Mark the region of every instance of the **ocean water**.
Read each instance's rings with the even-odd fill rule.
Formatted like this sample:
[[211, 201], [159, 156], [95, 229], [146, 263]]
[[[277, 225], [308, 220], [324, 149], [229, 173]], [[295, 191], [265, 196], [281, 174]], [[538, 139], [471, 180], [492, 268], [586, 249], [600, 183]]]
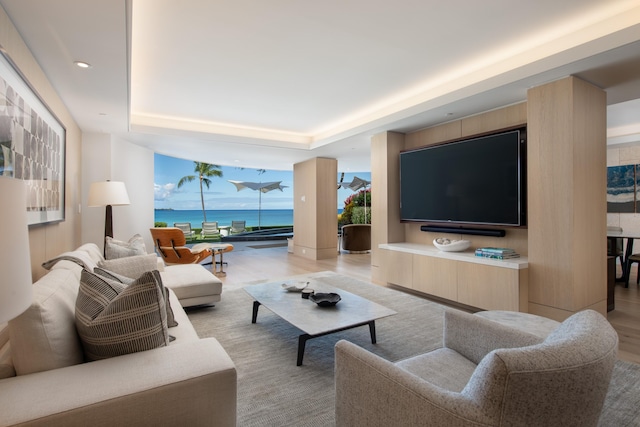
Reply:
[[[218, 226], [230, 226], [232, 221], [239, 220], [245, 220], [248, 227], [257, 227], [260, 218], [260, 226], [293, 226], [293, 209], [261, 209], [259, 218], [259, 210], [206, 210], [207, 221], [218, 221]], [[165, 222], [169, 226], [173, 226], [173, 222], [190, 222], [193, 228], [201, 228], [201, 224], [204, 220], [202, 210], [155, 210], [155, 222]], [[343, 209], [337, 209], [336, 214], [340, 214]]]
[[[219, 226], [230, 226], [232, 221], [237, 220], [245, 220], [248, 227], [255, 227], [259, 225], [259, 219], [261, 226], [293, 226], [293, 209], [285, 209], [279, 210], [263, 209], [259, 212], [258, 210], [206, 210], [207, 221], [217, 221]], [[201, 228], [201, 224], [204, 220], [202, 210], [155, 210], [155, 222], [166, 222], [168, 226], [172, 226], [174, 222], [190, 222], [193, 228]]]

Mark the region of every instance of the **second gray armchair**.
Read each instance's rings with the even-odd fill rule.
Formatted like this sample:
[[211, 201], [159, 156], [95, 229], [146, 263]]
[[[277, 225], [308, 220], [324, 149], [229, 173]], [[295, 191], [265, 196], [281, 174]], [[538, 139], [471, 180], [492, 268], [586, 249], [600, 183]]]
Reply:
[[442, 348], [395, 363], [390, 362], [343, 339], [335, 347], [336, 426], [417, 426], [422, 425], [445, 426], [597, 426], [607, 392], [617, 354], [618, 335], [603, 315], [591, 310], [576, 313], [563, 322], [545, 339], [471, 314], [451, 310], [445, 312], [444, 341]]

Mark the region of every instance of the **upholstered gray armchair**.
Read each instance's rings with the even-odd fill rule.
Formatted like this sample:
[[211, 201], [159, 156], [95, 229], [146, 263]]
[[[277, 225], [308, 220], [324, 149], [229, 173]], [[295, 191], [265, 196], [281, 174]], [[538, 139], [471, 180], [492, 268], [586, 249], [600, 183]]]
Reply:
[[605, 318], [595, 311], [587, 310], [574, 314], [562, 323], [545, 339], [527, 333], [478, 316], [452, 310], [445, 312], [443, 348], [396, 363], [389, 362], [345, 340], [336, 343], [335, 375], [336, 379], [336, 426], [343, 426], [508, 426], [595, 426], [598, 422], [617, 355], [618, 336]]

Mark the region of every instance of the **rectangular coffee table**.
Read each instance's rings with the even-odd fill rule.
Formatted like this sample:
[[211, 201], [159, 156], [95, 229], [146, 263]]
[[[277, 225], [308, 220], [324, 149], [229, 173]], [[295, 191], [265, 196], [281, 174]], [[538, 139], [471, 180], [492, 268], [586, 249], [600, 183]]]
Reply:
[[396, 312], [383, 306], [348, 292], [323, 283], [321, 278], [313, 278], [310, 286], [317, 293], [338, 293], [342, 299], [333, 307], [320, 307], [309, 299], [303, 299], [300, 292], [288, 292], [281, 287], [283, 282], [277, 282], [247, 286], [243, 288], [254, 300], [253, 306], [252, 323], [256, 323], [259, 305], [262, 305], [287, 322], [304, 332], [299, 336], [298, 345], [297, 366], [302, 365], [306, 342], [310, 339], [368, 324], [372, 343], [376, 344], [375, 320], [396, 314]]

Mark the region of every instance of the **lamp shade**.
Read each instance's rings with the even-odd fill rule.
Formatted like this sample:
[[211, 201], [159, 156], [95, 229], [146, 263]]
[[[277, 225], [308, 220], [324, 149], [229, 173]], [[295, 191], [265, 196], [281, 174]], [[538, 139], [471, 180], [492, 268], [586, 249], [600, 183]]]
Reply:
[[123, 205], [129, 205], [130, 202], [124, 182], [112, 181], [103, 181], [101, 182], [95, 182], [91, 184], [88, 197], [88, 207], [94, 207], [112, 205], [112, 206]]
[[27, 200], [26, 184], [22, 180], [5, 177], [0, 177], [0, 192], [2, 199], [0, 206], [0, 235], [3, 243], [0, 247], [0, 324], [16, 317], [28, 308], [32, 301], [32, 281], [29, 242], [26, 208]]

